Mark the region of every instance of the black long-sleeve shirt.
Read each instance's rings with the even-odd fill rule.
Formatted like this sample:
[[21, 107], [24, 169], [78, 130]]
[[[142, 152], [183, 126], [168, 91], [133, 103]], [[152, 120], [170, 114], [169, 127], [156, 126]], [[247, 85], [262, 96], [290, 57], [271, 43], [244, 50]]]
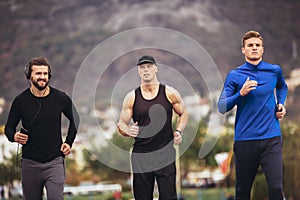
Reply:
[[29, 137], [27, 143], [22, 148], [22, 157], [24, 158], [33, 160], [39, 162], [47, 162], [52, 160], [59, 156], [63, 155], [60, 149], [63, 142], [62, 137], [61, 129], [62, 113], [69, 119], [69, 124], [67, 136], [65, 142], [71, 146], [75, 139], [79, 122], [79, 116], [69, 96], [63, 92], [51, 87], [50, 88], [50, 93], [44, 97], [37, 97], [32, 94], [29, 89], [27, 89], [17, 96], [13, 101], [5, 128], [5, 134], [10, 142], [14, 142], [14, 135], [16, 132], [16, 128], [21, 119], [21, 122], [23, 127], [28, 130], [28, 135]]

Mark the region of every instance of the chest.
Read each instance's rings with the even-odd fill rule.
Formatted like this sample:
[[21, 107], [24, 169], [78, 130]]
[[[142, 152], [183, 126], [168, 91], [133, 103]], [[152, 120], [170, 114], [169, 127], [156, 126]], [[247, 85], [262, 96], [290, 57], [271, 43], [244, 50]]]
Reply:
[[156, 87], [150, 90], [149, 89], [145, 91], [146, 90], [140, 89], [140, 91], [139, 91], [143, 99], [150, 101], [154, 99], [158, 96], [159, 91], [159, 87]]
[[24, 120], [29, 121], [27, 122], [34, 120], [38, 122], [39, 121], [54, 121], [60, 118], [62, 111], [63, 113], [64, 105], [58, 99], [49, 101], [48, 99], [29, 99], [30, 103], [28, 103], [24, 102], [24, 104], [20, 106], [21, 116]]
[[168, 99], [167, 98], [164, 92], [163, 91], [165, 90], [160, 90], [160, 92], [157, 92], [155, 97], [151, 99], [147, 99], [142, 93], [137, 92], [136, 95], [135, 102], [133, 108], [133, 115], [134, 119], [138, 120], [143, 119], [147, 119], [148, 122], [151, 118], [159, 118], [162, 116], [169, 116], [172, 112], [172, 106]]
[[251, 94], [256, 95], [263, 95], [268, 93], [273, 92], [276, 87], [277, 81], [277, 75], [274, 71], [268, 70], [251, 70], [247, 71], [240, 71], [235, 77], [234, 84], [238, 92], [243, 86], [248, 77], [249, 77], [250, 80], [254, 80], [257, 81], [257, 86], [255, 90], [251, 91]]

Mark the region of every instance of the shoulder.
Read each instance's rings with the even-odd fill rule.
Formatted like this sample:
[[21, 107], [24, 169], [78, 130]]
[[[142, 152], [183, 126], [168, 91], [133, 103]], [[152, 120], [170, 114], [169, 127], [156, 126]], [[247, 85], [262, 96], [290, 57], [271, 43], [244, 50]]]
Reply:
[[247, 68], [246, 64], [244, 64], [239, 66], [238, 66], [234, 68], [229, 71], [226, 77], [226, 82], [231, 81], [233, 81], [238, 79], [242, 76], [240, 75], [245, 73], [245, 70], [247, 70]]
[[23, 99], [30, 95], [30, 91], [28, 87], [27, 89], [24, 90], [15, 97], [14, 101], [23, 101]]
[[129, 92], [128, 92], [125, 97], [125, 99], [134, 99], [135, 97], [135, 91], [137, 90], [133, 90]]
[[127, 93], [125, 97], [123, 102], [123, 106], [128, 107], [132, 107], [134, 103], [135, 99], [135, 90], [137, 89], [133, 90]]
[[168, 85], [165, 85], [165, 90], [167, 94], [174, 94], [179, 92], [173, 87]]
[[237, 76], [242, 70], [243, 72], [243, 66], [239, 66], [237, 67], [232, 69], [227, 73], [227, 77]]
[[50, 95], [54, 96], [56, 98], [67, 101], [71, 101], [71, 99], [69, 95], [67, 95], [67, 93], [56, 88], [52, 87], [50, 87]]
[[282, 68], [277, 64], [275, 64], [262, 61], [262, 66], [266, 68], [274, 68], [272, 69]]
[[234, 78], [238, 76], [238, 74], [237, 69], [233, 69], [229, 71], [226, 76], [225, 83], [231, 82], [231, 81], [236, 79]]
[[230, 70], [228, 74], [231, 75], [236, 75], [240, 73], [245, 70], [249, 69], [246, 64], [246, 63], [243, 64], [238, 66]]
[[50, 87], [50, 92], [52, 92], [52, 94], [64, 96], [69, 96], [66, 94], [67, 93], [63, 91], [53, 87]]
[[273, 64], [265, 62], [262, 62], [262, 66], [264, 69], [271, 70], [277, 73], [281, 73], [282, 72], [282, 68], [277, 64]]
[[176, 102], [181, 98], [180, 95], [180, 93], [174, 88], [168, 85], [165, 86], [166, 90], [165, 88], [166, 95], [169, 100], [171, 103]]

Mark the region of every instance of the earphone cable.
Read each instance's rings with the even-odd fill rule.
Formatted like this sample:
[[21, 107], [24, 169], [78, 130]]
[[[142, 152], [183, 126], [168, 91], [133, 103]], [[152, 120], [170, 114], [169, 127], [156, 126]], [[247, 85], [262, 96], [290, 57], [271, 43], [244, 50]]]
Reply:
[[[35, 97], [35, 99], [39, 106], [35, 114], [28, 127], [28, 129], [29, 131], [33, 123], [37, 118], [40, 112], [42, 106], [41, 102], [37, 99]], [[17, 146], [16, 161], [16, 165], [17, 167], [21, 166], [19, 164], [19, 144], [20, 146], [19, 142]], [[43, 94], [44, 95], [47, 89], [48, 88], [46, 88]]]

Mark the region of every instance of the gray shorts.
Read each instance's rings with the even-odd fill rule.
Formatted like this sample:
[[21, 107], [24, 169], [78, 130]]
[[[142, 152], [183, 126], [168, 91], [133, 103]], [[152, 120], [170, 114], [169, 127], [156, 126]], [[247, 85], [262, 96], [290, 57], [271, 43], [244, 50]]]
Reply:
[[53, 160], [49, 162], [43, 163], [38, 162], [27, 159], [22, 159], [22, 176], [23, 198], [25, 200], [42, 200], [44, 186], [46, 188], [47, 200], [63, 200], [63, 193], [65, 177], [65, 162], [63, 157], [58, 157]]

